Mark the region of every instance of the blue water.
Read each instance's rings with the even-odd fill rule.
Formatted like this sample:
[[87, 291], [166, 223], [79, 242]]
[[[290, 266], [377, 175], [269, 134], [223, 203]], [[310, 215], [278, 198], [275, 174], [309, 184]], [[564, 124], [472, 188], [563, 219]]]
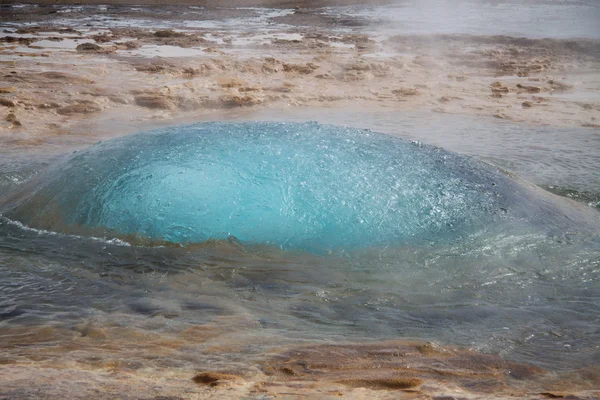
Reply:
[[176, 243], [196, 243], [233, 236], [244, 243], [275, 245], [285, 249], [322, 250], [349, 250], [359, 247], [397, 245], [413, 240], [432, 240], [488, 224], [507, 212], [509, 192], [515, 186], [507, 176], [486, 164], [436, 148], [364, 130], [308, 123], [263, 123], [205, 123], [167, 128], [100, 143], [76, 155], [42, 178], [41, 188], [13, 213], [16, 218], [34, 227], [61, 231], [85, 228], [102, 229], [104, 235], [116, 237], [131, 235], [146, 239]]

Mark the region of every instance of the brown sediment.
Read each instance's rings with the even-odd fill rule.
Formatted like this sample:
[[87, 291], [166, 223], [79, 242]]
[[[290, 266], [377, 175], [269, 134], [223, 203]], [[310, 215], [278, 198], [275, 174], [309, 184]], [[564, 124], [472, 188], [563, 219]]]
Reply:
[[[176, 120], [189, 117], [193, 113], [210, 113], [217, 109], [309, 106], [314, 107], [359, 105], [367, 109], [426, 110], [437, 112], [491, 116], [527, 123], [593, 127], [600, 116], [600, 103], [556, 96], [563, 93], [576, 94], [580, 90], [600, 85], [600, 73], [578, 76], [576, 85], [568, 76], [582, 68], [598, 72], [600, 60], [598, 41], [581, 39], [576, 41], [457, 35], [396, 36], [378, 44], [366, 35], [333, 35], [324, 28], [308, 32], [299, 30], [302, 40], [275, 40], [259, 45], [260, 54], [250, 45], [240, 54], [230, 52], [232, 46], [222, 32], [211, 33], [223, 39], [222, 43], [207, 39], [206, 32], [183, 32], [134, 28], [114, 28], [100, 38], [89, 36], [102, 42], [100, 51], [92, 42], [93, 51], [64, 52], [58, 57], [51, 55], [42, 65], [27, 57], [8, 61], [9, 70], [0, 78], [3, 93], [2, 104], [27, 113], [28, 140], [33, 136], [53, 135], [47, 124], [60, 126], [63, 131], [77, 133], [79, 126], [90, 126], [86, 121], [109, 114], [112, 120]], [[126, 53], [148, 45], [163, 45], [167, 42], [182, 49], [195, 46], [219, 51], [205, 56], [148, 58], [130, 56]], [[46, 26], [44, 32], [61, 31], [65, 28]], [[375, 60], [368, 56], [378, 50], [385, 53]], [[14, 125], [0, 124], [0, 129], [12, 129]], [[264, 51], [270, 51], [270, 57], [259, 56]], [[119, 40], [126, 37], [130, 39], [125, 45]], [[545, 107], [528, 107], [542, 103]]]
[[236, 375], [232, 374], [217, 372], [203, 372], [194, 376], [192, 379], [195, 383], [213, 386], [217, 386], [227, 382], [234, 381], [242, 378]]
[[[263, 371], [268, 375], [285, 381], [302, 382], [322, 382], [340, 383], [346, 386], [374, 389], [400, 390], [407, 389], [417, 390], [423, 395], [432, 395], [444, 387], [469, 399], [473, 396], [508, 397], [536, 398], [534, 392], [542, 392], [543, 388], [550, 389], [561, 387], [565, 393], [592, 389], [598, 382], [597, 372], [590, 371], [587, 376], [590, 382], [582, 383], [587, 378], [581, 378], [577, 381], [566, 375], [560, 376], [535, 366], [507, 361], [497, 356], [482, 354], [463, 349], [439, 346], [416, 341], [391, 341], [386, 342], [362, 344], [304, 346], [286, 351], [263, 364]], [[263, 389], [270, 384], [263, 382]], [[528, 393], [522, 391], [527, 388]]]
[[[566, 373], [551, 372], [535, 366], [508, 361], [497, 356], [478, 353], [474, 351], [413, 340], [407, 340], [329, 345], [322, 344], [274, 348], [260, 356], [247, 353], [247, 346], [253, 346], [254, 340], [243, 334], [259, 327], [256, 322], [242, 315], [225, 315], [215, 318], [211, 324], [192, 326], [176, 334], [152, 332], [125, 327], [109, 322], [101, 324], [90, 321], [84, 322], [71, 329], [43, 326], [0, 328], [2, 355], [0, 359], [0, 395], [21, 396], [33, 393], [79, 399], [80, 382], [86, 382], [85, 390], [108, 390], [123, 396], [141, 395], [156, 396], [216, 396], [211, 390], [219, 390], [219, 398], [248, 398], [253, 393], [276, 395], [316, 397], [324, 393], [349, 398], [434, 398], [441, 396], [469, 399], [482, 398], [506, 399], [511, 398], [538, 399], [542, 396], [569, 396], [582, 399], [593, 399], [600, 380], [600, 369], [593, 367]], [[237, 359], [246, 359], [243, 366], [237, 361], [237, 368], [216, 368], [212, 364], [223, 354], [229, 354]], [[34, 374], [36, 378], [35, 385], [23, 385]]]
[[392, 378], [379, 378], [369, 379], [357, 378], [340, 380], [338, 382], [348, 386], [357, 387], [363, 387], [371, 389], [411, 389], [419, 386], [423, 384], [422, 380], [418, 378], [397, 377], [399, 378], [390, 377]]

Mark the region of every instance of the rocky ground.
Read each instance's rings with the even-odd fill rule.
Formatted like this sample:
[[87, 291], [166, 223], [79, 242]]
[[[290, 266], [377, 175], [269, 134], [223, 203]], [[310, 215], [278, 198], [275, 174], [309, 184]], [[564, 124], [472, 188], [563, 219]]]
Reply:
[[[0, 336], [5, 340], [3, 356], [0, 360], [0, 399], [66, 399], [140, 399], [169, 400], [218, 398], [275, 399], [320, 398], [465, 400], [470, 399], [597, 399], [599, 394], [600, 369], [588, 367], [574, 372], [556, 373], [533, 366], [509, 362], [496, 356], [419, 341], [387, 341], [379, 343], [293, 346], [275, 350], [261, 356], [247, 352], [247, 342], [228, 339], [229, 344], [214, 344], [228, 335], [227, 326], [234, 322], [222, 317], [211, 324], [195, 326], [169, 335], [158, 335], [117, 326], [81, 325], [72, 330], [62, 330], [49, 327], [1, 329]], [[191, 349], [213, 356], [214, 362], [199, 363], [195, 369], [181, 368], [177, 363], [187, 358]], [[224, 366], [220, 356], [227, 353], [247, 354], [247, 360]], [[94, 354], [84, 358], [74, 359], [80, 354]], [[28, 350], [27, 344], [36, 345]]]
[[[177, 29], [114, 27], [109, 23], [104, 27], [68, 26], [56, 24], [45, 14], [4, 14], [5, 21], [0, 38], [0, 51], [3, 74], [0, 78], [0, 128], [3, 138], [28, 143], [43, 143], [45, 138], [57, 135], [87, 133], [91, 121], [121, 120], [133, 130], [154, 124], [210, 114], [223, 109], [242, 109], [310, 107], [336, 107], [406, 111], [423, 110], [441, 113], [482, 115], [532, 124], [600, 128], [600, 99], [596, 94], [600, 88], [600, 42], [593, 40], [528, 39], [498, 36], [440, 35], [388, 36], [351, 33], [351, 26], [361, 24], [360, 20], [324, 15], [300, 9], [294, 12], [272, 17], [268, 22], [284, 28], [274, 31], [206, 29]], [[33, 25], [18, 22], [25, 18], [39, 21]], [[102, 124], [95, 124], [92, 132], [103, 133]], [[330, 26], [343, 26], [341, 31], [332, 30]]]

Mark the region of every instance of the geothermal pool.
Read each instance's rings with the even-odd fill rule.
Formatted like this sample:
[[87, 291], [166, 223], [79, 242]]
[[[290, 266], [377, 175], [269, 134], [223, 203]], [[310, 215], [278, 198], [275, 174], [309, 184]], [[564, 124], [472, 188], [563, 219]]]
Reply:
[[6, 216], [38, 229], [112, 238], [131, 238], [136, 241], [186, 245], [214, 240], [232, 239], [248, 245], [265, 245], [287, 250], [342, 252], [385, 246], [397, 247], [417, 242], [430, 243], [453, 240], [496, 224], [509, 223], [528, 217], [527, 222], [545, 219], [544, 210], [529, 203], [527, 191], [498, 169], [472, 159], [429, 146], [363, 130], [310, 123], [262, 123], [205, 123], [167, 128], [100, 143], [78, 153], [33, 180], [7, 205]]
[[[5, 184], [0, 225], [0, 331], [7, 344], [2, 357], [7, 362], [37, 360], [42, 363], [78, 365], [82, 368], [117, 361], [133, 369], [190, 369], [209, 364], [213, 369], [249, 366], [275, 346], [412, 337], [461, 346], [552, 369], [571, 369], [599, 363], [600, 219], [596, 208], [555, 196], [495, 166], [436, 147], [372, 131], [310, 122], [235, 122], [182, 125], [111, 139], [55, 157], [22, 183]], [[209, 334], [205, 342], [171, 345], [172, 336], [206, 324], [218, 326], [227, 334]], [[5, 176], [33, 168], [17, 156]]]

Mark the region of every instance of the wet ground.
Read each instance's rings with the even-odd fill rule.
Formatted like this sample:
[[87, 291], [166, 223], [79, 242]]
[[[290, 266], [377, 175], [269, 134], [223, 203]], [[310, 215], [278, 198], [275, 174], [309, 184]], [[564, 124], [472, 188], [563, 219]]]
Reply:
[[[214, 398], [292, 398], [299, 396], [370, 398], [548, 398], [559, 396], [598, 397], [599, 382], [600, 237], [576, 224], [558, 229], [493, 230], [442, 245], [403, 246], [385, 255], [364, 254], [351, 260], [244, 245], [234, 241], [217, 241], [193, 248], [158, 248], [129, 245], [125, 242], [36, 231], [4, 218], [0, 219], [0, 336], [2, 340], [0, 397], [13, 398]], [[590, 2], [536, 2], [517, 10], [512, 3], [484, 3], [474, 12], [467, 1], [452, 9], [449, 2], [437, 2], [437, 8], [410, 3], [376, 7], [334, 6], [303, 8], [120, 7], [3, 5], [2, 15], [0, 102], [0, 195], [12, 193], [45, 168], [96, 142], [155, 127], [209, 120], [309, 120], [371, 129], [474, 156], [562, 196], [540, 195], [546, 202], [559, 204], [563, 215], [585, 216], [593, 228], [600, 195], [599, 87], [597, 5]], [[447, 10], [454, 19], [440, 19]]]

